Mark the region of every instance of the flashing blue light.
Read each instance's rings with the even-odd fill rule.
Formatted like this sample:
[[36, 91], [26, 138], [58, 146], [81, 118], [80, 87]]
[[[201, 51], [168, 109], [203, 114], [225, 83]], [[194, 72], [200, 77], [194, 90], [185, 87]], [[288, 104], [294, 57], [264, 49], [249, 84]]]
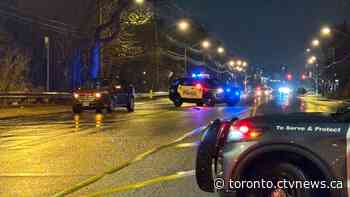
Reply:
[[235, 95], [238, 96], [240, 96], [240, 92], [239, 91], [235, 91]]
[[228, 92], [231, 92], [231, 90], [232, 89], [228, 88], [227, 87], [226, 92], [230, 93]]
[[211, 76], [208, 74], [198, 73], [200, 74], [193, 73], [192, 76], [192, 78], [208, 78]]

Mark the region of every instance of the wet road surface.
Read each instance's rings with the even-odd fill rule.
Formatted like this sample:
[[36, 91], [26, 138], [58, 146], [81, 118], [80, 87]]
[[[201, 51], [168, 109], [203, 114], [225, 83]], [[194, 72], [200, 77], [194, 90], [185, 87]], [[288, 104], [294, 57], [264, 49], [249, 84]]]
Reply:
[[[246, 102], [234, 107], [228, 107], [220, 105], [213, 108], [199, 107], [187, 105], [177, 109], [166, 99], [137, 103], [136, 113], [128, 113], [123, 110], [118, 110], [110, 114], [96, 114], [92, 112], [85, 112], [80, 115], [74, 115], [69, 112], [62, 112], [45, 115], [38, 115], [0, 119], [0, 186], [0, 196], [51, 196], [70, 189], [92, 177], [97, 181], [74, 192], [67, 192], [68, 196], [141, 196], [157, 196], [161, 197], [178, 196], [194, 197], [215, 196], [215, 194], [208, 194], [200, 191], [195, 183], [194, 170], [195, 156], [199, 138], [199, 132], [185, 135], [217, 118], [231, 118], [235, 116], [248, 116], [252, 113], [257, 114], [280, 112], [309, 111], [332, 111], [335, 105], [331, 102], [323, 104], [321, 109], [318, 101], [311, 101], [307, 99], [276, 98], [272, 99], [263, 98], [254, 102]], [[148, 156], [147, 151], [171, 142], [179, 138], [183, 138], [170, 146], [151, 151]]]

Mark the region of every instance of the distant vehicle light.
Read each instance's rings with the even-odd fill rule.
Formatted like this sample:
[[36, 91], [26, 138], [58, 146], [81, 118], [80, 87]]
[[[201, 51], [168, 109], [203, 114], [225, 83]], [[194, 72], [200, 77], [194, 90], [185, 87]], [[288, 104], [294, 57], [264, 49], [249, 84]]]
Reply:
[[102, 94], [100, 93], [95, 93], [95, 97], [97, 98], [101, 98], [102, 96]]
[[79, 94], [77, 93], [75, 93], [73, 94], [75, 99], [78, 99], [79, 98]]
[[117, 89], [121, 89], [122, 88], [121, 85], [118, 85], [114, 87]]
[[224, 92], [223, 88], [218, 88], [217, 91], [218, 94], [220, 94]]
[[291, 93], [291, 89], [287, 87], [281, 87], [277, 90], [281, 93], [286, 94], [290, 94]]
[[263, 95], [262, 94], [262, 91], [260, 89], [256, 91], [256, 95], [259, 96]]

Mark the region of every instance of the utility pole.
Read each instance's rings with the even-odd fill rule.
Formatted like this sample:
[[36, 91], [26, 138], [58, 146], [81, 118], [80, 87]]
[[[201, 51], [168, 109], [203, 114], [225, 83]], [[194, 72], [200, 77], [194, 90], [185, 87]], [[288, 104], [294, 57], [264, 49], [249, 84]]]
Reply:
[[157, 19], [158, 21], [157, 8], [156, 0], [153, 0], [154, 14], [154, 31], [155, 47], [154, 51], [155, 65], [155, 71], [156, 77], [155, 85], [153, 82], [153, 86], [152, 89], [154, 89], [158, 90], [160, 87], [160, 50], [159, 41], [158, 28]]
[[[100, 72], [98, 77], [102, 77], [101, 76], [105, 77], [104, 74], [105, 74], [105, 70], [103, 62], [103, 43], [100, 43], [99, 56]], [[98, 1], [98, 8], [99, 12], [98, 17], [98, 24], [101, 25], [103, 24], [103, 10], [102, 1]]]
[[49, 92], [50, 90], [50, 38], [47, 36], [45, 36], [44, 39], [44, 41], [46, 49], [46, 91]]
[[188, 63], [187, 59], [188, 51], [187, 49], [189, 48], [185, 47], [184, 63], [184, 69], [185, 73], [184, 71], [185, 75], [186, 77], [187, 75], [187, 61]]

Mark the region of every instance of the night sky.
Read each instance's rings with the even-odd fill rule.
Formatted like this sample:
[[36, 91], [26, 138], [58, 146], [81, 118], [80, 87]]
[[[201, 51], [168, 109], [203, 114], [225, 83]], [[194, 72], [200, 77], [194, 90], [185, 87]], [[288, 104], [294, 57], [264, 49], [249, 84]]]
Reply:
[[247, 58], [251, 64], [264, 68], [264, 70], [269, 71], [280, 67], [283, 63], [293, 70], [299, 70], [305, 65], [305, 56], [304, 51], [310, 41], [319, 31], [320, 26], [325, 24], [342, 23], [346, 17], [345, 10], [350, 8], [346, 0], [242, 0], [177, 0], [181, 7], [196, 18], [202, 23], [217, 37], [224, 41], [227, 47], [234, 53]]

